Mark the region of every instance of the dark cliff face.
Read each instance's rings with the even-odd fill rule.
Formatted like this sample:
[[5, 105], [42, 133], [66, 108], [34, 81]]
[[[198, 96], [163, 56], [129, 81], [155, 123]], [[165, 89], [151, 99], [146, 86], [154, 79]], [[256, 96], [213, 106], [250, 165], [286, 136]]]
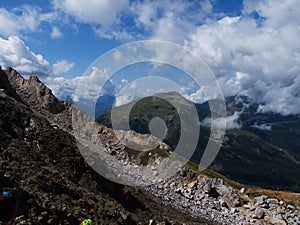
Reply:
[[141, 223], [146, 224], [149, 219], [155, 218], [159, 221], [171, 220], [188, 224], [201, 224], [201, 220], [193, 218], [170, 207], [157, 203], [143, 191], [136, 188], [122, 186], [107, 180], [94, 172], [85, 162], [78, 149], [77, 144], [73, 136], [57, 127], [53, 127], [49, 121], [47, 115], [62, 113], [66, 107], [65, 103], [58, 100], [46, 86], [39, 81], [37, 77], [32, 77], [28, 80], [24, 79], [21, 75], [10, 67], [4, 71], [0, 70], [0, 169], [1, 173], [0, 186], [7, 188], [13, 188], [19, 207], [17, 214], [17, 224], [79, 224], [79, 218], [90, 218], [98, 224], [136, 224]]

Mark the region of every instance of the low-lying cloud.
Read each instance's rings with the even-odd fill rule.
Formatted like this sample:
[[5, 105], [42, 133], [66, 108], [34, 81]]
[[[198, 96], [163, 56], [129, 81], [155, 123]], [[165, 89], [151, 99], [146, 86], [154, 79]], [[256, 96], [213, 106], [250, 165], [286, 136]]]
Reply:
[[259, 124], [259, 126], [256, 122], [255, 124], [250, 127], [252, 127], [256, 129], [263, 130], [271, 131], [272, 128], [271, 125], [263, 124]]
[[209, 118], [205, 118], [200, 124], [203, 126], [210, 128], [212, 125], [217, 129], [223, 129], [222, 124], [226, 123], [226, 129], [240, 129], [242, 126], [241, 122], [239, 121], [239, 117], [242, 112], [235, 112], [231, 115], [226, 117], [222, 117], [213, 119]]

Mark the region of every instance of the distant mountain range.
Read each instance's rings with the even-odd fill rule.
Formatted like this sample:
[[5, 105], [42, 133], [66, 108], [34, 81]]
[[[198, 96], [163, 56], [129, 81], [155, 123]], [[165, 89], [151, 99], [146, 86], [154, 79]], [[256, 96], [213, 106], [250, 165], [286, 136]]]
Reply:
[[[209, 168], [239, 182], [255, 186], [266, 188], [285, 190], [300, 192], [300, 119], [299, 115], [283, 116], [279, 114], [269, 113], [258, 113], [258, 104], [251, 104], [247, 97], [243, 96], [233, 96], [226, 99], [227, 111], [229, 120], [234, 114], [236, 118], [228, 122], [235, 123], [235, 127], [227, 123], [227, 126], [235, 129], [227, 129], [224, 141], [217, 157]], [[178, 114], [173, 106], [157, 96], [157, 98], [148, 97], [135, 102], [129, 117], [130, 128], [140, 133], [149, 133], [149, 123], [152, 118], [156, 117], [160, 117], [166, 122], [168, 129], [164, 142], [174, 149], [176, 146], [180, 137], [180, 120]], [[211, 132], [205, 124], [210, 115], [208, 102], [203, 104], [195, 104], [201, 124], [200, 138], [194, 154], [190, 160], [195, 163], [199, 163]], [[98, 122], [109, 127], [111, 126], [110, 115], [111, 111], [109, 109], [105, 114], [98, 118]], [[175, 98], [178, 93], [167, 93], [164, 95], [174, 95]]]

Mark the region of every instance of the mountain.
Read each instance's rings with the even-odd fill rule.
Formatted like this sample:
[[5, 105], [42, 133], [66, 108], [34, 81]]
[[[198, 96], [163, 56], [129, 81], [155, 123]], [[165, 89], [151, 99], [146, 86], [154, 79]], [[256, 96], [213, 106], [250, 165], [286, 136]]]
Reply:
[[[232, 129], [227, 129], [224, 141], [220, 150], [214, 162], [209, 168], [213, 170], [241, 183], [259, 187], [300, 192], [300, 117], [296, 115], [286, 116], [270, 113], [258, 113], [258, 105], [254, 104], [250, 104], [249, 100], [244, 96], [236, 96], [226, 99], [228, 116], [239, 115], [235, 122], [238, 128]], [[160, 117], [165, 121], [168, 128], [164, 141], [174, 150], [179, 140], [181, 127], [179, 115], [174, 107], [163, 99], [172, 95], [176, 98], [179, 98], [178, 93], [166, 93], [160, 95], [164, 98], [156, 97], [157, 98], [150, 97], [139, 100], [129, 104], [132, 108], [129, 120], [130, 128], [140, 133], [146, 134], [150, 133], [148, 125], [152, 118], [156, 117]], [[195, 104], [201, 124], [202, 124], [198, 144], [194, 153], [190, 160], [195, 163], [199, 163], [209, 139], [210, 131], [204, 124], [205, 119], [210, 117], [209, 105], [205, 103], [203, 104]], [[109, 127], [111, 126], [111, 111], [109, 111], [97, 120], [100, 123]], [[126, 120], [126, 118], [118, 118], [121, 120]]]
[[[152, 218], [162, 221], [166, 220], [185, 221], [190, 224], [201, 224], [202, 219], [194, 218], [171, 207], [164, 206], [154, 201], [150, 195], [139, 189], [114, 183], [98, 175], [84, 160], [78, 149], [76, 140], [71, 134], [59, 128], [57, 124], [67, 124], [69, 121], [63, 121], [69, 107], [69, 103], [59, 101], [45, 85], [40, 82], [38, 78], [33, 76], [26, 80], [18, 72], [11, 68], [0, 70], [0, 167], [1, 174], [0, 186], [13, 192], [19, 203], [16, 224], [79, 224], [79, 219], [91, 218], [98, 224], [136, 224], [140, 222], [145, 223]], [[3, 216], [0, 211], [0, 218]]]
[[[137, 133], [133, 131], [115, 131], [102, 125], [93, 122], [89, 116], [72, 103], [59, 101], [52, 93], [37, 77], [33, 76], [26, 80], [14, 68], [0, 69], [0, 187], [4, 191], [0, 197], [0, 224], [16, 211], [9, 209], [17, 204], [15, 224], [79, 224], [79, 219], [91, 218], [97, 224], [147, 224], [150, 219], [162, 224], [295, 224], [300, 222], [299, 207], [300, 203], [299, 194], [257, 189], [244, 186], [210, 170], [199, 173], [191, 162], [178, 168], [172, 176], [161, 179], [163, 173], [181, 163], [180, 157], [172, 152], [170, 147], [154, 136]], [[102, 165], [101, 160], [107, 162], [111, 170], [105, 171], [115, 173], [117, 179], [125, 179], [139, 185], [131, 186], [118, 184], [106, 178], [108, 174], [102, 173], [95, 166]], [[135, 151], [123, 144], [125, 140], [140, 146], [155, 146], [148, 151]]]

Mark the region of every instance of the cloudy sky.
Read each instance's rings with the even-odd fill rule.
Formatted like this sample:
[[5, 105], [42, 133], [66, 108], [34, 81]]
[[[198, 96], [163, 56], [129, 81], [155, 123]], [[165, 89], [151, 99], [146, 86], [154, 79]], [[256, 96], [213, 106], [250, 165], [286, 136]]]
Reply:
[[[218, 79], [225, 96], [239, 94], [248, 95], [252, 101], [260, 103], [259, 110], [263, 112], [276, 112], [284, 115], [293, 114], [300, 114], [300, 0], [294, 0], [227, 0], [200, 0], [196, 1], [176, 0], [155, 1], [99, 0], [86, 1], [78, 0], [55, 0], [51, 1], [41, 0], [3, 0], [0, 4], [0, 63], [1, 67], [11, 66], [17, 69], [22, 75], [36, 74], [53, 89], [56, 95], [61, 97], [71, 95], [78, 82], [85, 82], [87, 87], [93, 84], [95, 79], [101, 79], [106, 76], [104, 68], [94, 68], [90, 75], [86, 75], [85, 71], [93, 61], [106, 52], [122, 44], [134, 41], [150, 39], [170, 41], [186, 47], [200, 56], [210, 68]], [[194, 101], [201, 101], [203, 93], [191, 87], [187, 97]], [[115, 87], [113, 91], [121, 90], [122, 85], [127, 84], [132, 74], [128, 74], [116, 84], [112, 83]], [[187, 84], [182, 83], [183, 87], [188, 89]]]

